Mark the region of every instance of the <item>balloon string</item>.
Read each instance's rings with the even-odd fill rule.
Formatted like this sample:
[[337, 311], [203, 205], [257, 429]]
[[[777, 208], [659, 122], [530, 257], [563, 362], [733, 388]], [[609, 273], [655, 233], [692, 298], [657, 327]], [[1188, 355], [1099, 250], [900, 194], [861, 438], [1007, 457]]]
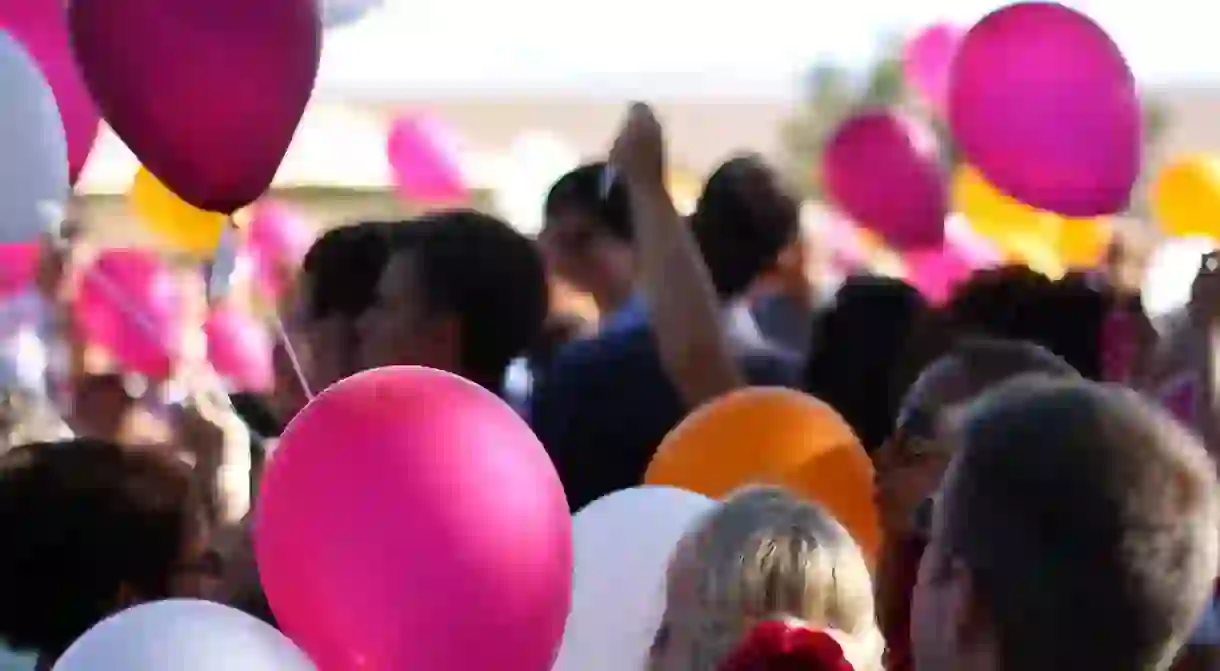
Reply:
[[274, 323], [277, 331], [277, 336], [283, 345], [291, 366], [303, 393], [308, 401], [312, 401], [314, 396], [297, 354], [281, 318], [277, 312], [272, 319]]

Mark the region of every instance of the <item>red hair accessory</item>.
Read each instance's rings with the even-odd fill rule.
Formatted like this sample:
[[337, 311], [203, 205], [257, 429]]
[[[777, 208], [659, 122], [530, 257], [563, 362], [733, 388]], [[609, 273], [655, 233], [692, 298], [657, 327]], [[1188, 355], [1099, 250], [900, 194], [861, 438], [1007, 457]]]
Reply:
[[721, 666], [718, 671], [854, 671], [854, 666], [846, 659], [841, 644], [827, 632], [813, 629], [795, 623], [773, 620], [757, 625]]

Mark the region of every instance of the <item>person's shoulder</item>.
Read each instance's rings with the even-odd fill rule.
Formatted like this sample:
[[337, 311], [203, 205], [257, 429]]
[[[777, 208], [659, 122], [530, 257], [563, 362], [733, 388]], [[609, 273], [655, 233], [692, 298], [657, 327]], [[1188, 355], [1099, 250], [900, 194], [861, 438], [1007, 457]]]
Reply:
[[803, 363], [800, 356], [770, 343], [762, 343], [743, 348], [737, 352], [737, 359], [750, 383], [756, 385], [799, 387]]
[[624, 360], [638, 357], [640, 353], [655, 352], [655, 345], [650, 329], [645, 325], [615, 329], [570, 342], [563, 346], [557, 354], [553, 362], [553, 369], [558, 370], [565, 368], [578, 368], [582, 369], [620, 363]]

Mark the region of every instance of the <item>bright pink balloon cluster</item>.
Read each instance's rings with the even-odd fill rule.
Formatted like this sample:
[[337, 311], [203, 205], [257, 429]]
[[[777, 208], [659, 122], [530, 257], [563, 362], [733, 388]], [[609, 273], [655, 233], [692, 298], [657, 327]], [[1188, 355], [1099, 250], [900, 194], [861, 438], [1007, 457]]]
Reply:
[[883, 237], [889, 245], [899, 250], [922, 248], [940, 245], [944, 234], [944, 223], [948, 208], [946, 180], [939, 162], [938, 149], [931, 131], [914, 120], [890, 111], [876, 110], [861, 113], [848, 119], [831, 136], [824, 151], [822, 163], [824, 183], [832, 202], [861, 226]]
[[159, 380], [169, 377], [181, 351], [184, 325], [184, 298], [181, 287], [166, 266], [151, 252], [133, 249], [115, 249], [102, 252], [83, 275], [75, 306], [78, 327], [86, 341], [106, 348], [124, 370]]
[[15, 243], [11, 244], [0, 244], [0, 299], [8, 297], [26, 290], [33, 284], [36, 278], [39, 263], [40, 247], [38, 243]]
[[393, 367], [366, 371], [335, 384], [315, 398], [288, 424], [263, 480], [253, 537], [261, 582], [282, 630], [308, 653], [320, 669], [497, 669], [501, 671], [549, 671], [556, 656], [570, 605], [572, 560], [571, 519], [564, 493], [547, 453], [522, 419], [492, 392], [448, 373], [418, 367]]
[[962, 29], [952, 24], [938, 22], [918, 33], [906, 43], [902, 55], [903, 72], [908, 87], [912, 89], [929, 105], [936, 111], [943, 114], [947, 106], [951, 66], [963, 33]]
[[1116, 213], [1126, 208], [1141, 165], [1142, 138], [1141, 111], [1134, 78], [1117, 45], [1095, 22], [1080, 12], [1053, 2], [1022, 2], [995, 11], [973, 26], [961, 43], [952, 69], [949, 98], [949, 117], [952, 133], [969, 162], [994, 186], [1029, 206], [1072, 217], [1091, 217]]
[[317, 0], [281, 0], [258, 2], [247, 0], [123, 0], [119, 2], [75, 1], [68, 6], [72, 45], [86, 84], [109, 124], [149, 171], [185, 201], [201, 209], [229, 214], [255, 201], [267, 190], [286, 152], [312, 92], [320, 59], [321, 31]]
[[272, 364], [272, 352], [273, 342], [267, 330], [252, 317], [230, 306], [220, 306], [211, 312], [204, 326], [207, 343], [208, 360], [217, 373], [236, 391], [267, 392], [273, 387], [274, 375]]
[[69, 41], [66, 3], [62, 0], [21, 0], [4, 3], [0, 10], [0, 28], [8, 32], [20, 42], [38, 64], [53, 92], [66, 133], [70, 181], [74, 184], [82, 171], [96, 139], [99, 128], [99, 114], [79, 72]]
[[461, 167], [460, 147], [452, 130], [436, 118], [420, 115], [404, 115], [395, 120], [391, 127], [387, 148], [389, 161], [401, 197], [410, 202], [432, 204], [462, 202], [470, 196]]

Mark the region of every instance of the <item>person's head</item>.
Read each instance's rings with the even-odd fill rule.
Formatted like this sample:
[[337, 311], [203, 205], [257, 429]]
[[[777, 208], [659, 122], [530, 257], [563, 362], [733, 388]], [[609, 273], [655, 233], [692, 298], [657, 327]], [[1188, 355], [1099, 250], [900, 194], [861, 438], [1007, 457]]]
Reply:
[[914, 651], [918, 668], [981, 671], [1076, 671], [1083, 669], [1138, 671], [1167, 669], [1213, 593], [1213, 585], [1220, 556], [1220, 512], [1216, 476], [1199, 441], [1164, 412], [1144, 402], [1134, 391], [1085, 381], [1028, 376], [987, 393], [940, 429], [958, 448], [933, 506], [927, 547], [920, 564], [912, 612]]
[[546, 198], [544, 206], [545, 224], [539, 236], [539, 243], [550, 268], [562, 279], [581, 291], [589, 293], [597, 299], [602, 310], [612, 310], [632, 293], [635, 279], [635, 261], [630, 206], [623, 180], [615, 180], [606, 191], [604, 181], [606, 163], [598, 162], [580, 166], [561, 177], [552, 187]]
[[10, 647], [53, 657], [100, 620], [134, 603], [177, 596], [204, 596], [215, 571], [206, 559], [207, 527], [202, 505], [188, 466], [167, 452], [123, 447], [100, 440], [80, 439], [20, 446], [0, 456], [0, 533], [6, 542], [0, 558], [0, 636]]
[[[311, 387], [315, 392], [359, 370], [355, 354], [358, 348], [356, 322], [373, 302], [377, 283], [389, 255], [387, 239], [389, 224], [378, 222], [365, 222], [329, 230], [313, 242], [304, 259], [295, 289], [284, 312], [285, 324], [297, 358]], [[282, 415], [290, 416], [305, 403], [305, 397], [290, 354], [278, 338], [273, 355], [276, 373], [277, 411]]]
[[403, 226], [403, 237], [394, 243], [394, 252], [378, 285], [376, 301], [361, 320], [362, 358], [365, 367], [408, 364], [424, 365], [458, 374], [497, 392], [511, 360], [524, 352], [540, 335], [548, 310], [548, 290], [543, 262], [533, 242], [498, 218], [466, 209], [429, 214]]
[[1020, 375], [1039, 374], [1051, 377], [1076, 378], [1079, 374], [1066, 362], [1042, 347], [1027, 342], [978, 338], [960, 340], [949, 352], [926, 367], [901, 398], [891, 436], [874, 454], [877, 482], [877, 493], [885, 525], [892, 530], [904, 529], [910, 521], [909, 517], [919, 502], [932, 494], [942, 477], [952, 455], [952, 444], [936, 440], [935, 428], [942, 420], [988, 389]]
[[778, 488], [754, 488], [735, 493], [685, 536], [676, 551], [668, 572], [666, 609], [653, 646], [650, 665], [652, 671], [715, 671], [756, 624], [765, 620], [793, 618], [820, 628], [831, 628], [844, 633], [845, 650], [859, 671], [880, 671], [884, 642], [875, 620], [872, 582], [863, 555], [847, 531], [824, 509], [798, 499]]
[[693, 233], [699, 245], [717, 291], [722, 299], [736, 298], [749, 289], [765, 272], [774, 268], [780, 253], [798, 238], [800, 227], [800, 210], [798, 202], [777, 173], [760, 156], [748, 155], [731, 159], [720, 166], [709, 178], [690, 219]]
[[928, 305], [918, 290], [901, 280], [874, 276], [855, 276], [847, 279], [835, 294], [833, 302], [815, 317], [805, 375], [805, 391], [833, 406], [848, 422], [870, 452], [886, 438], [892, 428], [894, 416], [890, 388], [896, 364], [905, 351], [907, 339], [914, 325], [928, 311]]

